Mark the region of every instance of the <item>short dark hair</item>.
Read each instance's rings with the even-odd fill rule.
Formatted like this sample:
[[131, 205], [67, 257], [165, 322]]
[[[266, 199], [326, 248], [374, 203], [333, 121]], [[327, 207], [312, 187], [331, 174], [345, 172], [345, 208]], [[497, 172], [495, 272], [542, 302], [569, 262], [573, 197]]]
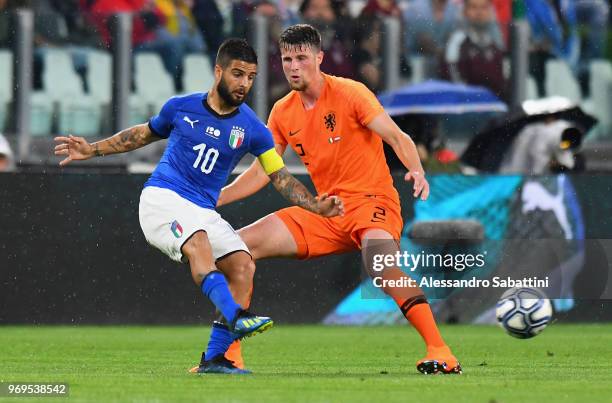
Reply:
[[218, 50], [215, 63], [224, 68], [228, 66], [232, 60], [239, 60], [248, 63], [257, 64], [257, 57], [256, 53], [246, 40], [237, 38], [229, 38], [221, 44]]
[[317, 50], [321, 50], [321, 35], [317, 29], [308, 24], [296, 24], [285, 29], [280, 36], [279, 41], [279, 47], [282, 49], [304, 46], [311, 47]]

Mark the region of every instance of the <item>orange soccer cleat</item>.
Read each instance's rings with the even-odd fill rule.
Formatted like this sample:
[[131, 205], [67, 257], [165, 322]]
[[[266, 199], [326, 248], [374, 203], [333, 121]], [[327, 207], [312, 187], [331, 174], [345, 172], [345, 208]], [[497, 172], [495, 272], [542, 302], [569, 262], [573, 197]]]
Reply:
[[417, 370], [424, 374], [461, 374], [462, 370], [461, 365], [453, 354], [448, 346], [443, 346], [441, 347], [428, 347], [427, 356], [417, 362]]

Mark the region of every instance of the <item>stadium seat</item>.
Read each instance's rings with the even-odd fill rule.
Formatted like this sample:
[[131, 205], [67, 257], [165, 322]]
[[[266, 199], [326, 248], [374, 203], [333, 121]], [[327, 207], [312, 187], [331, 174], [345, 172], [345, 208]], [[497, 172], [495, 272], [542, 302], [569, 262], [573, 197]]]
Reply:
[[[111, 126], [112, 78], [113, 61], [110, 53], [103, 51], [93, 50], [88, 53], [88, 69], [87, 78], [91, 95], [95, 99], [101, 103], [101, 112], [103, 116], [101, 130], [106, 131], [111, 131]], [[149, 111], [147, 105], [141, 102], [139, 96], [132, 94], [129, 99], [128, 126], [146, 122], [149, 117]]]
[[67, 50], [58, 48], [47, 49], [44, 53], [44, 62], [43, 85], [45, 90], [57, 101], [61, 101], [67, 97], [84, 95], [81, 80], [74, 70], [72, 60], [70, 54]]
[[13, 95], [12, 80], [13, 60], [12, 53], [7, 50], [0, 49], [0, 70], [3, 74], [0, 74], [0, 99], [7, 100], [11, 100]]
[[[31, 135], [36, 136], [47, 135], [51, 133], [53, 120], [53, 100], [47, 92], [32, 92], [31, 103], [31, 111], [30, 128]], [[13, 59], [11, 51], [0, 50], [0, 81], [0, 132], [6, 127], [6, 118], [10, 103], [13, 98]]]
[[0, 100], [0, 133], [4, 132], [6, 121], [6, 117], [8, 113], [8, 103], [5, 102]]
[[[129, 99], [128, 103], [129, 107], [128, 120], [128, 127], [147, 122], [150, 117], [158, 111], [152, 111], [156, 107], [151, 107], [142, 101], [141, 97], [137, 94], [132, 94]], [[162, 102], [163, 102], [167, 99], [164, 98]]]
[[576, 104], [580, 104], [582, 98], [579, 84], [572, 72], [569, 66], [565, 61], [558, 59], [551, 59], [546, 64], [546, 72], [545, 89], [547, 97], [554, 96], [562, 96], [569, 99]]
[[590, 87], [592, 104], [592, 108], [591, 112], [598, 118], [604, 134], [611, 134], [612, 126], [612, 118], [611, 114], [612, 108], [612, 63], [607, 60], [593, 60], [590, 65]]
[[58, 131], [63, 134], [72, 134], [82, 136], [93, 136], [100, 134], [100, 125], [102, 116], [101, 112], [102, 110], [99, 102], [89, 96], [86, 96], [63, 101], [59, 105], [59, 114]]
[[54, 105], [54, 100], [49, 94], [43, 91], [37, 91], [32, 93], [31, 102], [30, 132], [32, 136], [48, 136], [52, 130]]
[[110, 104], [112, 96], [112, 57], [110, 53], [96, 50], [91, 50], [88, 54], [88, 64], [87, 79], [89, 87], [89, 91], [92, 96], [100, 101], [104, 105]]
[[140, 97], [139, 101], [150, 107], [166, 100], [175, 94], [173, 80], [163, 67], [161, 58], [157, 53], [149, 52], [143, 52], [135, 55], [135, 74], [136, 94]]
[[530, 74], [527, 79], [526, 92], [526, 99], [529, 100], [535, 100], [539, 98], [536, 81], [535, 80]]
[[112, 120], [111, 115], [112, 89], [112, 65], [113, 61], [112, 56], [109, 52], [91, 49], [87, 54], [87, 62], [88, 66], [86, 79], [87, 79], [90, 95], [95, 99], [99, 101], [101, 109], [100, 113], [102, 117], [100, 129], [102, 133], [107, 133], [111, 131]]
[[47, 49], [44, 55], [45, 65], [43, 80], [44, 89], [58, 106], [58, 131], [63, 134], [72, 134], [82, 136], [98, 135], [100, 131], [101, 115], [101, 101], [90, 95], [84, 93], [81, 80], [74, 70], [70, 51], [60, 48]]
[[0, 124], [0, 132], [4, 130], [6, 123], [6, 117], [8, 113], [9, 103], [11, 102], [13, 94], [12, 77], [13, 64], [12, 53], [6, 50], [0, 50]]
[[411, 78], [411, 83], [415, 84], [423, 82], [426, 78], [426, 62], [425, 57], [421, 56], [410, 56], [410, 63], [412, 71]]
[[201, 92], [207, 92], [211, 87], [214, 81], [214, 74], [208, 57], [203, 55], [195, 54], [186, 55], [185, 62], [185, 69], [183, 78], [185, 93]]

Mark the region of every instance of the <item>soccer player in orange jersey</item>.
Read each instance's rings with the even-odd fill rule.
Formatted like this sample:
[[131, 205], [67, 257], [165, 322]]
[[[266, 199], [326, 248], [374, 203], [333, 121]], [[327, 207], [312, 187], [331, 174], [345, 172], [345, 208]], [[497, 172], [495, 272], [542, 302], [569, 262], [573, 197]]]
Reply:
[[[403, 225], [399, 198], [383, 154], [383, 141], [391, 146], [408, 171], [404, 179], [413, 182], [414, 196], [426, 200], [429, 193], [429, 187], [413, 141], [393, 121], [383, 109], [374, 94], [358, 81], [323, 74], [319, 69], [323, 58], [320, 33], [310, 25], [300, 24], [287, 28], [281, 35], [279, 42], [284, 72], [292, 91], [274, 105], [267, 124], [273, 134], [276, 149], [281, 156], [289, 145], [301, 158], [308, 171], [319, 194], [331, 194], [341, 196], [346, 212], [343, 217], [325, 218], [296, 207], [286, 208], [269, 215], [238, 231], [248, 246], [255, 260], [270, 257], [294, 257], [303, 259], [361, 249], [365, 255], [369, 245], [385, 240], [388, 253], [395, 254], [399, 249], [398, 243]], [[460, 365], [440, 335], [429, 305], [421, 289], [417, 287], [389, 287], [382, 289], [393, 298], [404, 315], [422, 336], [427, 348], [427, 355], [417, 362], [417, 369], [423, 373], [461, 373]], [[270, 181], [256, 160], [251, 167], [222, 190], [218, 206], [247, 197], [264, 187]], [[407, 280], [407, 275], [395, 265], [378, 273], [368, 272], [372, 276], [380, 276], [384, 280]], [[226, 356], [240, 363], [241, 358], [238, 346], [234, 344]], [[222, 268], [232, 283], [232, 268]], [[247, 279], [253, 276], [242, 273], [235, 273], [236, 278]]]

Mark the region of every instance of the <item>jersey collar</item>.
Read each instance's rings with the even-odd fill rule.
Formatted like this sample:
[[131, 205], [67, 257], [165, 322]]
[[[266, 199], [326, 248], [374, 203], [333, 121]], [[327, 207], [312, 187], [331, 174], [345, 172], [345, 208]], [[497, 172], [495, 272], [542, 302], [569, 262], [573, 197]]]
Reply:
[[216, 118], [221, 119], [228, 119], [233, 117], [237, 115], [240, 111], [240, 107], [238, 107], [233, 111], [231, 113], [225, 114], [220, 114], [215, 111], [207, 102], [207, 99], [208, 93], [205, 93], [202, 99], [202, 104], [204, 108]]

